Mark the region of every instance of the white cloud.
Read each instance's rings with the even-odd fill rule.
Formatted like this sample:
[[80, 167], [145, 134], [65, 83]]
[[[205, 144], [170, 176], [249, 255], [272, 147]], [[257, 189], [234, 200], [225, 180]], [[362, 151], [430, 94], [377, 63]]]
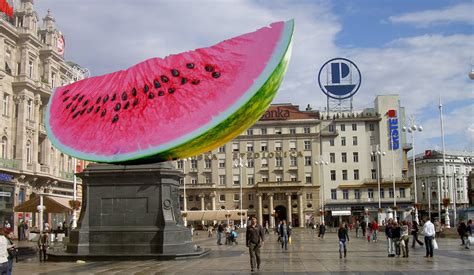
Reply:
[[394, 16], [389, 17], [389, 20], [393, 23], [402, 23], [413, 24], [419, 27], [427, 27], [434, 24], [443, 24], [455, 22], [462, 22], [470, 24], [474, 24], [474, 18], [473, 14], [474, 10], [474, 3], [464, 3], [442, 9], [422, 11], [420, 12], [415, 12]]

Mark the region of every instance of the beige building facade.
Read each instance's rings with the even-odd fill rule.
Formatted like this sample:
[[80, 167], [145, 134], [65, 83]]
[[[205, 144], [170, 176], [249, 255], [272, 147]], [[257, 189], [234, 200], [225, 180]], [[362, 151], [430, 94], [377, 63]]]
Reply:
[[[28, 219], [34, 227], [39, 217], [30, 213], [14, 213], [12, 208], [29, 199], [33, 195], [42, 192], [73, 197], [73, 182], [74, 160], [70, 157], [63, 154], [53, 147], [46, 135], [44, 115], [47, 104], [53, 88], [84, 78], [86, 71], [76, 64], [66, 62], [63, 57], [64, 49], [64, 39], [60, 32], [55, 25], [55, 21], [50, 12], [40, 21], [38, 16], [34, 9], [32, 0], [21, 0], [15, 8], [13, 18], [4, 17], [0, 19], [0, 138], [0, 222], [8, 221], [16, 228], [20, 219]], [[45, 215], [45, 219], [51, 224], [55, 224], [65, 217], [58, 217]]]

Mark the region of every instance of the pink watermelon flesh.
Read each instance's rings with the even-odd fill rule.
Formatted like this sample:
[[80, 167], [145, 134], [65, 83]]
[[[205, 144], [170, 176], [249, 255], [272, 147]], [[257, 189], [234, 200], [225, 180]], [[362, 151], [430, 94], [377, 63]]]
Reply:
[[162, 145], [171, 144], [179, 138], [199, 129], [221, 115], [230, 106], [236, 103], [251, 86], [265, 68], [272, 55], [286, 23], [278, 22], [252, 33], [245, 34], [222, 42], [211, 47], [194, 50], [162, 58], [152, 58], [124, 70], [87, 79], [56, 89], [51, 98], [47, 117], [48, 131], [55, 145], [67, 153], [86, 159], [98, 161], [127, 161], [118, 157]]

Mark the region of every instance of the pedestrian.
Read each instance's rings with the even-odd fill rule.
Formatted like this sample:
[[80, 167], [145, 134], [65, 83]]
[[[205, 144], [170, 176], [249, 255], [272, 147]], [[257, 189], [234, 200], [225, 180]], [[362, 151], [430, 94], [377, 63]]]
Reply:
[[207, 229], [208, 231], [208, 238], [212, 238], [213, 234], [213, 226], [209, 225]]
[[471, 219], [469, 220], [468, 221], [467, 227], [468, 237], [468, 245], [471, 246], [474, 244], [474, 242], [470, 241], [471, 238], [472, 240], [472, 234], [474, 230], [474, 226]]
[[224, 226], [221, 222], [218, 226], [217, 231], [217, 243], [218, 245], [222, 245], [222, 236], [224, 233]]
[[373, 220], [372, 225], [372, 238], [373, 242], [377, 242], [378, 233], [379, 229], [380, 231], [378, 223], [376, 220]]
[[326, 231], [326, 227], [324, 221], [323, 221], [320, 226], [319, 229], [319, 231], [318, 238], [319, 236], [322, 241], [324, 238], [325, 233]]
[[338, 230], [339, 248], [340, 259], [341, 257], [342, 259], [342, 250], [344, 253], [344, 257], [346, 257], [347, 253], [346, 242], [349, 242], [349, 238], [347, 228], [345, 227], [345, 223], [343, 222], [340, 226]]
[[2, 275], [6, 275], [8, 271], [8, 252], [9, 242], [6, 236], [5, 237], [7, 231], [6, 228], [0, 228], [0, 274]]
[[355, 226], [356, 234], [356, 238], [359, 238], [359, 234], [360, 224], [359, 220], [357, 220]]
[[192, 224], [189, 226], [190, 231], [192, 238], [194, 235], [194, 228]]
[[13, 231], [8, 231], [10, 232], [6, 232], [5, 237], [7, 238], [8, 242], [8, 248], [7, 246], [8, 254], [7, 271], [7, 275], [12, 275], [13, 263], [14, 260], [17, 256], [18, 248], [17, 250], [16, 246], [13, 241], [14, 236]]
[[267, 220], [265, 223], [265, 234], [269, 234], [269, 225]]
[[366, 235], [366, 230], [367, 224], [364, 219], [361, 223], [361, 226], [363, 237], [367, 236]]
[[[460, 245], [466, 247], [464, 248], [469, 249], [468, 244], [468, 238], [469, 234], [468, 227], [464, 221], [465, 220], [461, 219], [458, 226], [457, 230], [459, 235], [462, 242]], [[469, 229], [470, 231], [470, 226]]]
[[400, 248], [401, 232], [401, 228], [397, 221], [393, 221], [393, 225], [392, 238], [395, 248], [395, 254], [398, 256], [400, 256]]
[[433, 240], [435, 237], [435, 229], [433, 224], [430, 220], [429, 217], [425, 217], [424, 220], [423, 230], [425, 242], [426, 250], [426, 258], [429, 257], [433, 258]]
[[423, 242], [421, 242], [418, 238], [419, 229], [418, 224], [416, 220], [414, 220], [412, 225], [411, 234], [413, 235], [412, 248], [415, 248], [415, 242], [419, 244], [421, 246], [423, 246]]
[[400, 246], [402, 251], [403, 257], [408, 257], [409, 255], [409, 232], [408, 223], [405, 221], [402, 222], [401, 233]]
[[281, 248], [287, 250], [287, 247], [290, 235], [291, 235], [291, 229], [288, 224], [287, 226], [286, 220], [283, 220], [281, 224], [279, 226], [279, 236], [281, 244]]
[[250, 226], [247, 227], [246, 236], [246, 245], [249, 249], [250, 259], [251, 271], [253, 272], [255, 268], [260, 269], [261, 260], [260, 253], [260, 249], [264, 243], [264, 231], [261, 225], [257, 224], [257, 217], [252, 217]]
[[50, 243], [50, 237], [47, 231], [43, 231], [38, 240], [39, 256], [40, 262], [42, 261], [46, 261], [47, 256], [46, 253]]
[[372, 224], [369, 220], [367, 228], [367, 240], [370, 244], [370, 242], [372, 235]]
[[393, 220], [391, 219], [389, 219], [386, 224], [385, 233], [387, 238], [388, 250], [388, 257], [395, 257], [395, 249], [393, 239]]

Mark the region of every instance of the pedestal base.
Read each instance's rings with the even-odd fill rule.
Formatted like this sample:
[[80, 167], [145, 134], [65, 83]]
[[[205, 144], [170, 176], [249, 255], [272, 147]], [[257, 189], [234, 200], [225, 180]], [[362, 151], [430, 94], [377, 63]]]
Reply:
[[116, 260], [148, 258], [173, 259], [187, 257], [197, 257], [207, 254], [208, 250], [202, 250], [192, 242], [190, 230], [184, 227], [179, 208], [178, 189], [181, 172], [175, 169], [168, 163], [127, 166], [103, 164], [91, 164], [79, 175], [83, 180], [83, 197], [81, 213], [77, 228], [71, 232], [70, 241], [65, 252], [49, 252], [49, 260], [76, 260], [99, 259]]

